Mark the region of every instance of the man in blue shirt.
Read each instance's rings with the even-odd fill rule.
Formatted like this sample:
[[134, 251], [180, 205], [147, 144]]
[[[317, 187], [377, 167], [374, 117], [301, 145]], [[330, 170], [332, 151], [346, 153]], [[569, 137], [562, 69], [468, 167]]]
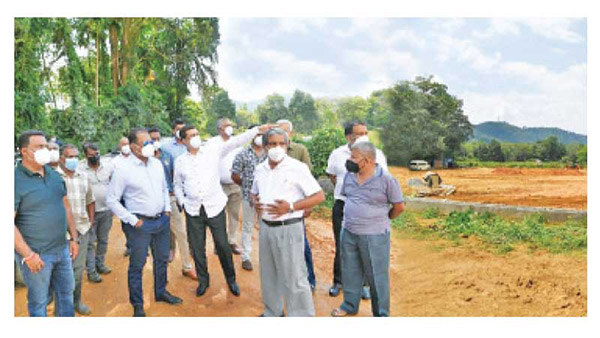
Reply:
[[[77, 242], [78, 235], [66, 194], [65, 183], [58, 173], [49, 167], [50, 156], [44, 132], [29, 130], [20, 135], [18, 139], [18, 147], [23, 160], [15, 168], [14, 200], [15, 204], [15, 235], [14, 242], [16, 255], [27, 289], [28, 309], [30, 316], [47, 316], [46, 308], [49, 298], [49, 290], [52, 283], [56, 296], [56, 315], [61, 316], [74, 316], [74, 306], [73, 302], [74, 280], [72, 261], [77, 257], [79, 250]], [[68, 243], [65, 235], [67, 228], [70, 235]]]
[[346, 197], [341, 237], [342, 282], [344, 286], [344, 302], [340, 307], [332, 311], [332, 316], [344, 316], [357, 313], [359, 308], [363, 276], [366, 276], [371, 292], [372, 312], [374, 316], [389, 316], [390, 299], [389, 294], [390, 225], [390, 220], [400, 215], [404, 208], [404, 200], [400, 186], [394, 177], [376, 163], [376, 148], [371, 142], [361, 142], [354, 144], [351, 148], [351, 155], [345, 166], [348, 171], [345, 176], [341, 191], [342, 196]]
[[[134, 316], [146, 316], [143, 307], [142, 272], [150, 245], [153, 255], [154, 293], [155, 301], [173, 304], [181, 304], [183, 300], [170, 294], [166, 289], [170, 230], [169, 231], [170, 206], [168, 189], [163, 166], [154, 156], [155, 149], [148, 133], [145, 129], [139, 128], [131, 131], [128, 136], [133, 156], [129, 161], [124, 161], [120, 167], [116, 168], [110, 183], [107, 195], [107, 204], [113, 213], [125, 223], [124, 229], [127, 233], [128, 246], [131, 251], [128, 272], [128, 285], [130, 297], [130, 301], [134, 308]], [[120, 202], [122, 197], [124, 205]]]

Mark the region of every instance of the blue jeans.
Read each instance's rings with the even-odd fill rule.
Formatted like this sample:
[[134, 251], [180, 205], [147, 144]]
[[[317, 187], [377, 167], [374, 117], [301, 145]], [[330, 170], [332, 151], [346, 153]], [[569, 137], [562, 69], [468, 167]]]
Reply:
[[73, 269], [68, 244], [60, 253], [54, 254], [41, 254], [40, 257], [44, 263], [44, 267], [36, 273], [32, 273], [26, 263], [21, 264], [22, 258], [18, 253], [17, 257], [25, 283], [28, 289], [27, 294], [29, 315], [32, 317], [46, 317], [47, 313], [46, 309], [49, 298], [49, 292], [51, 285], [55, 292], [56, 315], [63, 317], [74, 317], [73, 295], [74, 287], [74, 280]]
[[372, 307], [372, 312], [374, 316], [389, 316], [390, 307], [389, 272], [390, 250], [390, 232], [374, 235], [358, 235], [351, 232], [344, 228], [341, 229], [341, 253], [342, 279], [344, 299], [341, 309], [351, 314], [357, 313], [359, 308], [364, 275], [370, 287]]
[[126, 233], [127, 242], [127, 246], [131, 251], [128, 272], [128, 283], [130, 303], [134, 306], [143, 306], [142, 273], [147, 259], [148, 247], [151, 248], [153, 259], [154, 289], [155, 297], [163, 295], [166, 291], [167, 277], [167, 268], [169, 252], [170, 230], [170, 217], [163, 214], [159, 219], [153, 220], [144, 219], [141, 227], [137, 228], [127, 224], [123, 224], [123, 229]]
[[311, 248], [310, 247], [306, 234], [306, 228], [305, 223], [303, 220], [304, 242], [304, 254], [307, 268], [309, 284], [314, 287], [315, 285], [316, 287], [316, 279], [314, 271], [314, 267]]

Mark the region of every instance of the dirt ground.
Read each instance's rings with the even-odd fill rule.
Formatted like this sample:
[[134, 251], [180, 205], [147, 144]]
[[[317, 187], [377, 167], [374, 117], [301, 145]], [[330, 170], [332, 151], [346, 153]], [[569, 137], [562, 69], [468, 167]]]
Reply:
[[[524, 206], [562, 208], [582, 210], [587, 210], [587, 169], [580, 170], [574, 169], [548, 169], [484, 168], [469, 168], [467, 169], [446, 169], [434, 170], [442, 176], [443, 184], [448, 184], [456, 186], [456, 192], [450, 196], [438, 197], [459, 201], [515, 205]], [[401, 184], [403, 190], [408, 196], [417, 191], [412, 187], [408, 187], [407, 183], [410, 178], [422, 178], [425, 172], [421, 171], [410, 171], [406, 168], [391, 167], [391, 171]]]
[[[587, 316], [587, 260], [585, 255], [556, 255], [543, 252], [530, 253], [525, 250], [518, 250], [502, 255], [487, 252], [474, 242], [455, 247], [445, 240], [427, 241], [405, 238], [392, 231], [391, 268], [391, 316]], [[449, 198], [455, 200], [580, 209], [587, 209], [586, 170], [522, 169], [478, 169], [438, 170], [445, 183], [457, 186], [457, 193]], [[240, 256], [233, 256], [242, 295], [236, 298], [228, 291], [217, 256], [213, 254], [212, 240], [208, 239], [207, 250], [211, 285], [206, 294], [199, 298], [195, 296], [196, 282], [182, 276], [179, 251], [168, 269], [168, 290], [185, 301], [180, 307], [154, 302], [151, 258], [148, 258], [143, 277], [145, 308], [148, 316], [257, 316], [264, 312], [261, 299], [258, 255], [258, 230], [254, 230], [252, 259], [255, 269], [250, 272], [241, 269]], [[107, 265], [114, 271], [99, 284], [90, 283], [84, 276], [83, 301], [93, 309], [92, 316], [132, 316], [132, 309], [128, 301], [127, 278], [128, 258], [123, 257], [125, 239], [116, 218], [110, 235]], [[317, 316], [328, 316], [332, 309], [342, 304], [342, 295], [335, 298], [329, 297], [328, 292], [332, 279], [334, 244], [330, 220], [313, 217], [307, 221], [307, 234], [312, 248], [317, 279], [317, 288], [313, 296]], [[411, 172], [404, 168], [391, 168], [392, 172], [398, 179], [406, 195], [412, 192], [406, 183], [409, 178], [422, 176], [425, 172]], [[15, 288], [15, 316], [27, 316], [26, 288]], [[359, 316], [371, 316], [371, 301], [362, 301]]]

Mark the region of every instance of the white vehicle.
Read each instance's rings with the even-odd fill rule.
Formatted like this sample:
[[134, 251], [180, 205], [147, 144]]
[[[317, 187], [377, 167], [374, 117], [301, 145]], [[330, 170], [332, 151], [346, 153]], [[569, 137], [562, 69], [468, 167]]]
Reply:
[[409, 164], [409, 169], [412, 170], [429, 170], [430, 168], [430, 166], [426, 161], [422, 160], [412, 160]]

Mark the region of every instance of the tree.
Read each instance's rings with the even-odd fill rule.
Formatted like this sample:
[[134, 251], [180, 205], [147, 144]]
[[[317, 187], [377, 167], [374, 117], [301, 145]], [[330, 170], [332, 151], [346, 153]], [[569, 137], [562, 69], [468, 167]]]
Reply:
[[541, 141], [535, 142], [539, 147], [539, 154], [542, 160], [547, 161], [559, 161], [562, 157], [566, 155], [566, 149], [564, 145], [558, 141], [558, 136], [553, 135]]
[[318, 116], [314, 100], [310, 94], [303, 92], [296, 89], [290, 101], [288, 107], [288, 112], [294, 124], [294, 129], [302, 133], [311, 133], [319, 123]]
[[227, 91], [220, 89], [215, 95], [211, 97], [208, 106], [208, 115], [209, 119], [207, 123], [207, 127], [211, 134], [214, 135], [216, 134], [216, 121], [220, 118], [227, 118], [232, 121], [236, 121], [236, 108], [235, 104], [229, 97]]
[[238, 127], [238, 128], [242, 128], [246, 129], [250, 126], [259, 123], [258, 116], [254, 113], [248, 110], [247, 106], [243, 103], [237, 110], [235, 115], [236, 117], [236, 123]]
[[259, 120], [261, 124], [268, 123], [273, 123], [280, 119], [286, 119], [291, 120], [287, 107], [285, 105], [285, 101], [284, 97], [276, 93], [267, 96], [266, 101], [258, 106], [257, 105], [256, 112], [259, 116]]
[[323, 98], [315, 99], [315, 107], [317, 111], [319, 121], [321, 125], [330, 127], [339, 126], [338, 117], [334, 110], [335, 106], [331, 100]]
[[366, 121], [369, 105], [365, 99], [359, 96], [344, 98], [339, 100], [336, 112], [339, 118], [340, 122], [345, 123], [351, 121]]
[[311, 160], [313, 165], [313, 175], [318, 178], [325, 175], [325, 170], [327, 167], [328, 158], [333, 150], [347, 142], [342, 129], [338, 127], [325, 127], [317, 130], [313, 133], [312, 138], [307, 144], [307, 148], [311, 156]]

